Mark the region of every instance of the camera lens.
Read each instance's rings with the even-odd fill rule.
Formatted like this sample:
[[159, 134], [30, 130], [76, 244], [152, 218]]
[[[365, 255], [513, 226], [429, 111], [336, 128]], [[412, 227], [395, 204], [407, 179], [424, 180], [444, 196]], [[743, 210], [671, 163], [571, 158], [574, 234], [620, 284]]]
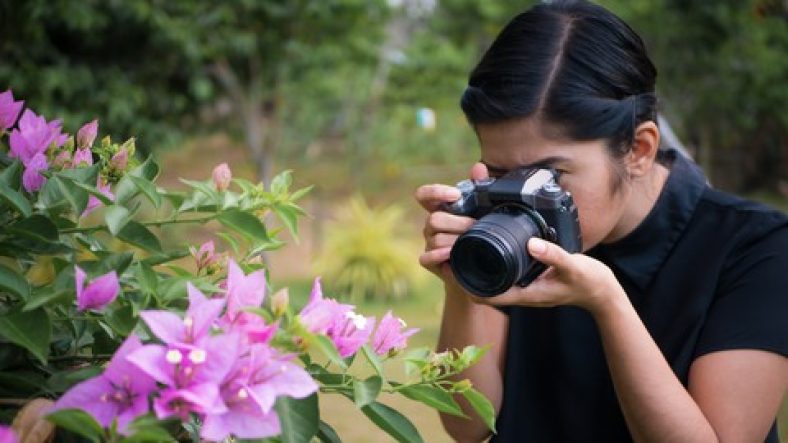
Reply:
[[459, 283], [467, 290], [475, 295], [489, 297], [503, 293], [516, 283], [521, 283], [535, 265], [539, 265], [526, 253], [526, 242], [533, 236], [542, 236], [539, 227], [529, 215], [522, 212], [516, 213], [491, 213], [481, 218], [465, 233], [458, 238], [450, 253], [450, 265]]

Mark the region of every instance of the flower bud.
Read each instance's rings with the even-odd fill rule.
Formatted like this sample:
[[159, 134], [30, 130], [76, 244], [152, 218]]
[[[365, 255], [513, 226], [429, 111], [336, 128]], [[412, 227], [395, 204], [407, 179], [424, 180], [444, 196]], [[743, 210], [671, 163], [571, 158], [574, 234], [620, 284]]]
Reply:
[[110, 166], [117, 171], [125, 171], [128, 165], [129, 153], [127, 149], [122, 149], [113, 155], [110, 161]]
[[288, 288], [282, 288], [273, 295], [271, 301], [271, 308], [273, 312], [276, 317], [280, 317], [287, 311], [289, 304], [289, 293]]
[[212, 174], [213, 181], [217, 189], [221, 192], [227, 190], [232, 178], [232, 174], [230, 169], [227, 163], [223, 163], [214, 167]]
[[62, 169], [70, 167], [71, 163], [71, 154], [68, 150], [63, 150], [56, 156], [52, 163], [53, 168]]
[[98, 130], [98, 122], [95, 118], [94, 120], [84, 125], [78, 130], [77, 135], [77, 148], [91, 148], [97, 136]]

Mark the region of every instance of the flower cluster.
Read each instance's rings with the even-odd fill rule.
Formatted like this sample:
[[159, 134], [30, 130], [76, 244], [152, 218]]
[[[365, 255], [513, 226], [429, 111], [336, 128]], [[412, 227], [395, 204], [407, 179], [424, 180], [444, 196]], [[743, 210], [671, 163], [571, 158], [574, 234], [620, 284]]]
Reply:
[[[143, 344], [138, 336], [132, 335], [125, 340], [101, 375], [76, 385], [56, 403], [54, 410], [76, 408], [86, 411], [107, 429], [116, 420], [120, 433], [127, 432], [129, 424], [136, 418], [152, 411], [158, 419], [178, 418], [186, 423], [195, 416], [201, 420], [201, 438], [217, 441], [232, 435], [239, 438], [262, 438], [278, 435], [281, 431], [279, 419], [273, 407], [278, 396], [305, 398], [318, 390], [318, 384], [303, 368], [292, 361], [295, 355], [284, 353], [271, 344], [279, 328], [279, 321], [267, 322], [258, 314], [249, 310], [263, 306], [266, 289], [265, 273], [262, 269], [246, 274], [236, 262], [228, 259], [227, 278], [219, 285], [224, 291], [209, 298], [192, 284], [187, 284], [189, 305], [183, 317], [167, 310], [146, 310], [139, 314], [157, 342]], [[355, 314], [353, 307], [324, 297], [317, 278], [308, 303], [297, 316], [299, 323], [312, 333], [325, 335], [330, 338], [343, 358], [352, 355], [371, 339], [375, 352], [382, 356], [404, 348], [408, 337], [417, 329], [403, 330], [403, 323], [388, 312], [372, 336], [376, 319]], [[76, 268], [78, 309], [99, 308], [107, 303], [108, 296], [117, 294], [117, 278], [113, 272], [97, 278], [87, 288], [83, 288], [85, 276], [81, 269]]]

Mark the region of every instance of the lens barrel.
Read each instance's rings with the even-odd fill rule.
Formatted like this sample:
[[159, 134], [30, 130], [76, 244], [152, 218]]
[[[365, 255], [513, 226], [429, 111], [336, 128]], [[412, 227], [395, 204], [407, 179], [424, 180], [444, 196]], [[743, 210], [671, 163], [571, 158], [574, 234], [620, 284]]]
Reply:
[[538, 224], [534, 221], [533, 216], [525, 212], [518, 211], [514, 213], [508, 212], [495, 212], [482, 217], [467, 231], [457, 239], [451, 251], [449, 262], [457, 281], [467, 290], [477, 296], [489, 297], [501, 294], [517, 283], [522, 283], [535, 266], [541, 265], [530, 257], [526, 249], [527, 240], [534, 236], [544, 237]]

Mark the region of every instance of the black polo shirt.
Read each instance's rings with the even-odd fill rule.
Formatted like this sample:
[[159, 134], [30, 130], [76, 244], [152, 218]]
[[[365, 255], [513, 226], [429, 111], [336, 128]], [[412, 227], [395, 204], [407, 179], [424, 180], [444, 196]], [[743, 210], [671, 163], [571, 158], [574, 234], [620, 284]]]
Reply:
[[[686, 386], [691, 362], [703, 354], [726, 349], [760, 349], [788, 356], [788, 218], [782, 212], [711, 189], [697, 165], [674, 151], [669, 151], [667, 157], [671, 172], [652, 211], [634, 231], [620, 241], [595, 247], [587, 253], [603, 262], [612, 269], [650, 333], [681, 382]], [[503, 405], [497, 420], [498, 435], [493, 437], [493, 442], [609, 442], [632, 441], [616, 398], [595, 322], [588, 312], [576, 307], [532, 308], [508, 308], [509, 325], [504, 382]], [[773, 426], [766, 442], [778, 442], [776, 430]]]

